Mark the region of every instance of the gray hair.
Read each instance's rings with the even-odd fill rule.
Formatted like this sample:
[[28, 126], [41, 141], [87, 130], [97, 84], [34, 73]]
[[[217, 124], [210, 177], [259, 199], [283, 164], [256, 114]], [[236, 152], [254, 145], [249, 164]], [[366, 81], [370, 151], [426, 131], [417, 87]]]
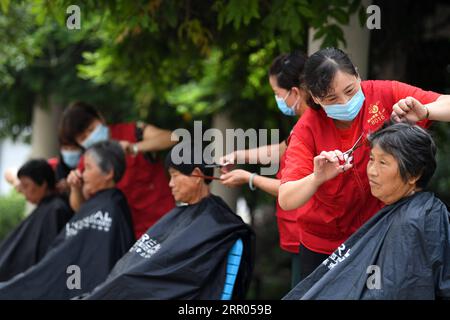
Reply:
[[401, 178], [406, 183], [409, 178], [419, 177], [416, 183], [418, 187], [425, 188], [436, 170], [436, 146], [430, 134], [425, 130], [416, 125], [412, 125], [407, 123], [397, 123], [395, 124], [387, 122], [380, 129], [369, 136], [368, 139], [372, 148], [377, 145], [385, 152], [392, 155], [397, 161]]
[[93, 145], [87, 149], [85, 155], [91, 156], [92, 158], [103, 173], [108, 174], [112, 169], [114, 173], [113, 178], [115, 183], [118, 183], [124, 175], [126, 167], [126, 163], [125, 154], [121, 146], [117, 142], [108, 140], [99, 142]]

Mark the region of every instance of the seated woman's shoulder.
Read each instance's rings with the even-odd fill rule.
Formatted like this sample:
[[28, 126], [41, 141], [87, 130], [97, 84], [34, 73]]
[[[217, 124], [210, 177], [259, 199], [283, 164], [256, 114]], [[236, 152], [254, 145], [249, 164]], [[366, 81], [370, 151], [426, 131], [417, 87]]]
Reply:
[[414, 196], [411, 201], [407, 202], [407, 206], [405, 211], [405, 217], [408, 219], [401, 219], [406, 223], [411, 223], [415, 224], [418, 220], [422, 221], [426, 220], [427, 224], [433, 221], [439, 222], [444, 218], [448, 220], [450, 214], [447, 207], [445, 203], [437, 197], [434, 193], [430, 192], [421, 192]]

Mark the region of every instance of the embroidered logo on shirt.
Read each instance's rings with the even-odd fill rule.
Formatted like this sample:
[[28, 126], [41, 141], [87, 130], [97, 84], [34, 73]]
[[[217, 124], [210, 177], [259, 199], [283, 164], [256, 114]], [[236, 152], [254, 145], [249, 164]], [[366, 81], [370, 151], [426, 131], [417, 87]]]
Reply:
[[141, 238], [135, 243], [129, 251], [131, 252], [135, 252], [144, 258], [149, 258], [157, 252], [161, 248], [161, 244], [159, 243], [155, 240], [151, 238], [147, 234], [143, 234]]
[[385, 113], [385, 108], [380, 109], [379, 105], [380, 103], [378, 100], [375, 104], [371, 104], [368, 110], [368, 112], [370, 116], [367, 121], [372, 126], [385, 121], [386, 118]]
[[104, 212], [99, 211], [75, 222], [70, 222], [66, 224], [66, 238], [76, 235], [83, 229], [93, 229], [106, 232], [109, 232], [112, 222], [112, 217], [111, 219], [108, 212], [102, 213]]
[[378, 111], [379, 110], [378, 105], [374, 104], [376, 105], [371, 105], [369, 109], [369, 113], [372, 114], [376, 114]]

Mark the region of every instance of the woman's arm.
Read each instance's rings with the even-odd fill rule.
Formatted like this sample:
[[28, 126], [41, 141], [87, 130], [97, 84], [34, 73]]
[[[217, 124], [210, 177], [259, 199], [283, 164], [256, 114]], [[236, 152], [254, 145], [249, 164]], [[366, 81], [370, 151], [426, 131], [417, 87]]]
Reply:
[[148, 124], [144, 126], [143, 140], [134, 144], [127, 146], [129, 153], [134, 154], [141, 152], [150, 152], [164, 150], [169, 148], [176, 144], [178, 141], [171, 140], [171, 136], [172, 132], [169, 130], [162, 129], [152, 125]]
[[14, 168], [10, 168], [6, 170], [4, 176], [6, 181], [12, 186], [13, 186], [16, 191], [20, 193], [22, 192], [19, 178], [17, 176], [17, 170], [13, 169]]
[[279, 191], [278, 200], [280, 207], [284, 210], [292, 210], [303, 206], [306, 202], [310, 200], [317, 190], [319, 188], [320, 184], [316, 177], [314, 173], [311, 174], [299, 180], [286, 182], [279, 187]]
[[321, 185], [325, 182], [334, 178], [341, 173], [343, 173], [354, 166], [351, 164], [345, 164], [341, 165], [340, 162], [344, 160], [342, 152], [338, 150], [327, 152], [324, 151], [319, 155], [314, 158], [314, 171], [309, 175], [301, 179], [294, 181], [289, 181], [281, 185], [279, 191], [278, 202], [283, 210], [292, 210], [301, 207], [308, 202]]
[[413, 123], [423, 120], [428, 118], [428, 119], [437, 121], [450, 122], [450, 95], [442, 95], [435, 101], [427, 104], [423, 104], [419, 101], [413, 97], [409, 97], [400, 100], [393, 106], [392, 119], [397, 122], [405, 121], [406, 120]]
[[226, 164], [224, 163], [241, 164], [250, 163], [254, 164], [258, 163], [262, 163], [263, 158], [269, 159], [273, 160], [272, 156], [279, 156], [275, 161], [279, 162], [279, 160], [286, 150], [287, 146], [285, 141], [283, 141], [278, 144], [267, 145], [256, 148], [250, 149], [237, 150], [230, 153], [220, 158], [219, 163]]
[[[236, 169], [222, 175], [221, 176], [221, 183], [226, 186], [231, 187], [235, 187], [240, 186], [244, 184], [248, 184], [252, 173], [245, 170], [240, 169]], [[280, 184], [280, 180], [266, 177], [254, 174], [252, 185], [274, 196], [278, 196], [278, 191]]]
[[429, 119], [432, 120], [447, 122], [450, 122], [450, 95], [442, 95], [434, 102], [430, 103], [426, 105], [429, 111]]

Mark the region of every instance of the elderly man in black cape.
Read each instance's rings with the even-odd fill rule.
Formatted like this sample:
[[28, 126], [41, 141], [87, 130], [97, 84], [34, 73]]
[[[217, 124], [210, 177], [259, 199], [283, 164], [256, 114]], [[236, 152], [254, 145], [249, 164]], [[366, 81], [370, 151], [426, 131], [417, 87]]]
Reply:
[[297, 285], [284, 299], [429, 299], [450, 298], [450, 236], [449, 213], [445, 205], [431, 193], [423, 191], [436, 169], [436, 147], [430, 135], [420, 127], [402, 123], [386, 126], [369, 137], [371, 152], [367, 170], [372, 195], [381, 200], [386, 206], [382, 209], [343, 244], [308, 277]]
[[117, 142], [106, 141], [97, 144], [88, 149], [85, 154], [85, 169], [83, 173], [83, 192], [88, 200], [65, 226], [63, 230], [54, 241], [51, 248], [40, 262], [26, 271], [6, 282], [0, 283], [0, 299], [68, 299], [90, 291], [105, 280], [114, 265], [132, 245], [134, 241], [130, 212], [124, 195], [114, 186], [122, 178], [125, 168], [125, 158], [123, 150]]
[[0, 243], [0, 282], [8, 280], [14, 276], [26, 270], [41, 260], [61, 230], [68, 221], [72, 217], [73, 213], [67, 202], [56, 191], [55, 175], [50, 165], [43, 159], [34, 159], [27, 162], [18, 170], [17, 177], [20, 182], [20, 190], [24, 195], [28, 202], [37, 205], [36, 208]]
[[[87, 299], [222, 299], [225, 285], [234, 285], [231, 298], [238, 299], [244, 298], [250, 281], [253, 267], [253, 249], [254, 235], [252, 231], [225, 203], [222, 199], [210, 193], [208, 185], [212, 178], [213, 168], [206, 168], [201, 146], [194, 152], [196, 145], [180, 143], [167, 155], [166, 162], [171, 179], [169, 185], [175, 200], [180, 204], [168, 213], [139, 239], [125, 256], [117, 263], [106, 282], [97, 287]], [[227, 264], [230, 251], [238, 241], [242, 241], [243, 247], [236, 279], [227, 279]], [[194, 153], [200, 156], [200, 160], [194, 157]]]

